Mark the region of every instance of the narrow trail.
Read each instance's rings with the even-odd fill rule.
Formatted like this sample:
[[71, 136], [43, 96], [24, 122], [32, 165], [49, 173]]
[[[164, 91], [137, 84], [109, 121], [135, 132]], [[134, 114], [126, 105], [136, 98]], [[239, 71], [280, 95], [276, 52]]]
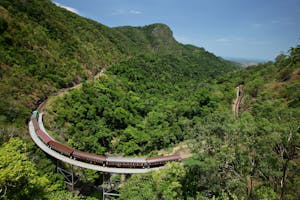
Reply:
[[[66, 88], [64, 88], [58, 91], [56, 96], [58, 96], [59, 97], [63, 95], [70, 90], [73, 89], [81, 87], [83, 83], [78, 83], [80, 84], [77, 84], [73, 86]], [[87, 81], [91, 80], [94, 80], [102, 76], [106, 70], [107, 68], [107, 66], [104, 66], [101, 70], [100, 72], [99, 72]]]
[[239, 109], [242, 97], [243, 97], [243, 86], [241, 83], [239, 86], [238, 84], [237, 91], [237, 96], [232, 105], [232, 109], [235, 117], [238, 117]]
[[[81, 87], [83, 83], [82, 82], [77, 84], [76, 85], [58, 90], [54, 96], [57, 97], [61, 97], [69, 91], [69, 90], [74, 89]], [[100, 72], [99, 72], [91, 78], [87, 80], [89, 81], [94, 80], [102, 76], [106, 70], [107, 70], [108, 66], [104, 66], [101, 70]], [[37, 110], [44, 111], [44, 107], [45, 108], [48, 101], [48, 99], [47, 99], [37, 108], [39, 109]]]
[[179, 155], [182, 159], [186, 159], [192, 156], [192, 153], [191, 153], [187, 144], [181, 144], [177, 145], [177, 146], [173, 148], [172, 153], [173, 154]]

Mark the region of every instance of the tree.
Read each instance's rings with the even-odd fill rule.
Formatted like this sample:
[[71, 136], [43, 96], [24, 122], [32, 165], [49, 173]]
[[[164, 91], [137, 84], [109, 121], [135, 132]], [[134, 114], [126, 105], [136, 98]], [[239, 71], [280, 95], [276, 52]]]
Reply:
[[216, 160], [212, 157], [204, 153], [203, 154], [199, 154], [192, 157], [185, 161], [184, 165], [185, 171], [185, 176], [182, 181], [183, 190], [183, 194], [185, 198], [190, 197], [196, 198], [201, 192], [201, 197], [208, 196], [213, 194], [217, 194], [221, 189], [222, 185], [220, 181], [218, 169], [218, 164]]
[[181, 163], [175, 162], [171, 162], [166, 165], [164, 169], [160, 170], [157, 171], [153, 173], [153, 179], [156, 189], [158, 199], [162, 198], [162, 199], [166, 200], [181, 199], [183, 198], [182, 191], [182, 180], [185, 175], [185, 171]]
[[132, 175], [132, 176], [125, 184], [121, 189], [120, 192], [120, 199], [122, 200], [126, 200], [130, 199], [135, 200], [145, 200], [143, 199], [152, 200], [156, 200], [156, 196], [154, 183], [153, 178], [151, 173], [143, 175]]
[[[49, 194], [48, 199], [51, 200], [81, 200], [81, 198], [72, 194], [72, 193], [65, 191], [56, 191], [58, 192], [53, 192]], [[91, 197], [90, 199], [92, 199]]]
[[165, 168], [158, 171], [153, 172], [146, 174], [141, 174], [133, 175], [125, 184], [121, 189], [120, 194], [120, 199], [124, 199], [142, 200], [147, 199], [151, 200], [160, 199], [166, 200], [181, 199], [183, 198], [182, 193], [182, 188], [181, 179], [185, 176], [185, 172], [183, 166], [179, 163], [172, 162], [174, 163], [168, 163]]
[[21, 139], [15, 138], [11, 138], [7, 143], [3, 144], [0, 148], [0, 188], [2, 192], [1, 196], [5, 199], [41, 199], [47, 190], [45, 185], [49, 184], [49, 180], [43, 176], [39, 177], [36, 169], [34, 164], [27, 158], [26, 154], [26, 146]]

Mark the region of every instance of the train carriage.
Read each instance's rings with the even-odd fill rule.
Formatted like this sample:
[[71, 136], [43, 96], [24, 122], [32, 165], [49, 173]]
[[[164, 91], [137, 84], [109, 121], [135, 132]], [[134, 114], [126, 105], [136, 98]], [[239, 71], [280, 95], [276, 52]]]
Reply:
[[66, 156], [71, 157], [72, 154], [74, 150], [70, 147], [65, 145], [52, 140], [50, 141], [48, 142], [50, 143], [48, 143], [51, 148], [62, 154]]
[[112, 157], [110, 156], [106, 158], [106, 165], [109, 167], [116, 167], [133, 168], [142, 168], [147, 167], [147, 162], [145, 158], [141, 158], [117, 157]]
[[35, 131], [37, 131], [39, 128], [40, 130], [37, 119], [33, 117], [32, 118], [31, 120]]
[[47, 144], [51, 141], [53, 140], [45, 133], [45, 132], [40, 129], [37, 129], [36, 132], [39, 138], [46, 144]]
[[177, 155], [171, 155], [167, 156], [157, 157], [149, 158], [148, 157], [147, 162], [149, 166], [150, 167], [156, 167], [165, 165], [167, 162], [178, 161], [176, 162], [181, 161], [181, 157]]
[[99, 164], [104, 165], [106, 160], [106, 157], [104, 156], [94, 154], [90, 153], [84, 152], [74, 149], [74, 152], [72, 154], [74, 158], [85, 162], [89, 162], [95, 164]]

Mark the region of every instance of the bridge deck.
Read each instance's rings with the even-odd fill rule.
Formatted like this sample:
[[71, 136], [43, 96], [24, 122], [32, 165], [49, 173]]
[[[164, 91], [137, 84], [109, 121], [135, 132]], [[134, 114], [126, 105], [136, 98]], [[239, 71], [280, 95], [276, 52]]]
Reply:
[[[46, 144], [44, 144], [36, 134], [32, 123], [30, 120], [29, 125], [29, 132], [32, 139], [38, 147], [51, 156], [57, 159], [70, 164], [76, 166], [88, 169], [105, 172], [111, 173], [128, 174], [132, 174], [145, 173], [162, 168], [163, 167], [151, 168], [117, 168], [105, 167], [98, 165], [96, 165], [72, 159], [57, 152], [48, 147]], [[43, 125], [42, 120], [42, 113], [39, 118], [39, 124], [41, 129], [47, 133]]]

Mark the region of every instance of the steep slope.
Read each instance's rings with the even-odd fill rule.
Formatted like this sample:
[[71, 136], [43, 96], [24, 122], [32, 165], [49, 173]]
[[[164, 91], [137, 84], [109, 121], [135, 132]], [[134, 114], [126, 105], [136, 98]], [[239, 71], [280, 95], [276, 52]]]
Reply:
[[113, 28], [124, 35], [133, 43], [135, 48], [138, 49], [142, 47], [144, 51], [149, 52], [169, 53], [171, 52], [173, 53], [180, 52], [181, 49], [183, 49], [183, 46], [178, 44], [173, 37], [172, 31], [171, 31], [169, 27], [163, 24], [154, 24], [149, 26], [141, 27], [132, 27], [128, 26]]
[[[174, 40], [171, 30], [165, 25], [158, 24], [142, 27], [129, 27], [111, 28], [88, 19], [83, 18], [62, 8], [56, 6], [49, 0], [15, 0], [11, 1], [3, 0], [0, 4], [0, 51], [1, 55], [0, 62], [1, 89], [0, 94], [2, 100], [0, 105], [1, 121], [5, 123], [13, 122], [21, 125], [28, 113], [50, 94], [60, 88], [67, 87], [87, 79], [98, 72], [104, 67], [120, 61], [137, 54], [151, 53], [158, 54], [171, 54], [179, 56], [187, 56], [192, 59], [200, 56], [207, 64], [209, 68], [215, 71], [226, 69], [233, 69], [233, 65], [218, 58], [202, 49], [194, 47], [181, 45]], [[218, 63], [218, 67], [209, 63]]]

